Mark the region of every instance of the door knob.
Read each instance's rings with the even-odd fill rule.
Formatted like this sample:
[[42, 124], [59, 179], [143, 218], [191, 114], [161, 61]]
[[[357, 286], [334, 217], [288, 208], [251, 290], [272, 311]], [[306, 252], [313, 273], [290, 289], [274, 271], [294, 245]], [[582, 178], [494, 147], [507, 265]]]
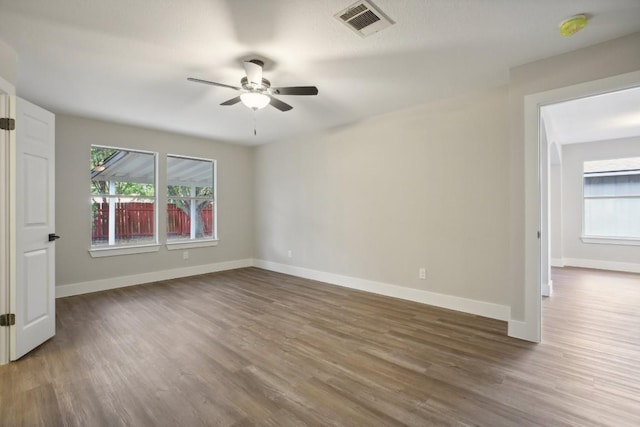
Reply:
[[48, 241], [51, 242], [56, 240], [60, 238], [60, 236], [59, 236], [54, 233], [50, 233], [48, 236]]

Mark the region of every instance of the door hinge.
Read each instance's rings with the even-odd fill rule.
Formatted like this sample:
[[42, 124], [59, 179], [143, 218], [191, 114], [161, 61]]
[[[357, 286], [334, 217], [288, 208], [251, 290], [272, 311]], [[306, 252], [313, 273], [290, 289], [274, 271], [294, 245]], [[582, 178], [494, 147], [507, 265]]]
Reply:
[[15, 119], [11, 118], [0, 118], [0, 129], [3, 130], [7, 130], [12, 131], [10, 130], [15, 130]]
[[4, 314], [0, 315], [0, 326], [10, 326], [15, 325], [15, 314]]

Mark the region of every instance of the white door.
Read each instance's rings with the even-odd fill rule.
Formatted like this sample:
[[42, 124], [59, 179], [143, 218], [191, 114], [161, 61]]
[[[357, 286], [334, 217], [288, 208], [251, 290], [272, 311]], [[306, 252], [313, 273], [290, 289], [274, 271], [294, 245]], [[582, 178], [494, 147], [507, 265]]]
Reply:
[[11, 312], [15, 314], [15, 322], [10, 331], [11, 338], [10, 346], [11, 360], [16, 360], [55, 335], [55, 222], [54, 214], [55, 118], [53, 114], [22, 99], [11, 97], [15, 101], [16, 121], [14, 134], [12, 162], [14, 166], [11, 200], [12, 212], [10, 223], [14, 241], [11, 260], [12, 270], [10, 288]]

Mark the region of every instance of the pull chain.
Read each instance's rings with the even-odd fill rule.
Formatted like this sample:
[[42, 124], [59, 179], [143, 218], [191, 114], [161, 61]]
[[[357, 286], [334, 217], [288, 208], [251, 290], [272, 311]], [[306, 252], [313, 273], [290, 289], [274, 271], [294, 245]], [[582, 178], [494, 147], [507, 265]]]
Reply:
[[253, 109], [254, 128], [254, 136], [257, 136], [257, 132], [256, 127], [257, 129], [256, 121], [257, 123], [256, 114], [257, 109]]

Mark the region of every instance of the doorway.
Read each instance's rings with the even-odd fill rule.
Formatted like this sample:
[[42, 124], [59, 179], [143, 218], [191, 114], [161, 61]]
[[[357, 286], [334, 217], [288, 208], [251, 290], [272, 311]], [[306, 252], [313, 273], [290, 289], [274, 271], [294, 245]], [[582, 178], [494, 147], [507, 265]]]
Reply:
[[[549, 197], [550, 239], [552, 243], [550, 253], [551, 265], [559, 267], [567, 266], [631, 272], [640, 272], [640, 247], [640, 225], [633, 218], [640, 217], [640, 87], [605, 93], [541, 107], [541, 118], [545, 132], [540, 138], [548, 141], [550, 150], [549, 163]], [[543, 296], [545, 268], [543, 262]]]
[[[532, 212], [525, 218], [525, 315], [523, 335], [530, 341], [541, 342], [541, 325], [542, 321], [541, 308], [542, 279], [550, 260], [548, 247], [543, 248], [539, 236], [544, 235], [549, 236], [548, 210], [542, 211], [548, 206], [549, 196], [548, 156], [549, 150], [549, 140], [540, 137], [541, 119], [541, 109], [545, 106], [637, 87], [640, 80], [640, 72], [634, 72], [525, 96], [525, 168], [533, 172], [525, 174], [525, 212]], [[545, 215], [547, 220], [543, 221]]]

